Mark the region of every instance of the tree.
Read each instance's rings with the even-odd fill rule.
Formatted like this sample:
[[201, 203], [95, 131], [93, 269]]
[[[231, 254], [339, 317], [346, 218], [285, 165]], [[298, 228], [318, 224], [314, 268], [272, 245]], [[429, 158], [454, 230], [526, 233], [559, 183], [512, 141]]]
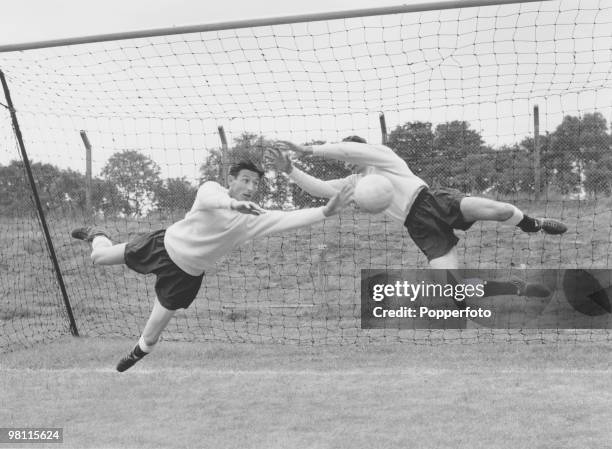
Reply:
[[221, 179], [222, 154], [220, 149], [214, 149], [209, 151], [204, 163], [200, 165], [199, 170], [200, 174], [199, 181], [199, 185], [207, 181], [213, 181], [217, 182], [222, 185], [225, 185], [225, 180]]
[[[85, 184], [84, 176], [70, 169], [61, 169], [51, 164], [31, 162], [31, 168], [40, 200], [45, 212], [62, 211], [67, 208], [72, 209], [84, 208], [85, 200], [84, 188]], [[25, 200], [33, 198], [32, 190], [22, 161], [11, 161], [8, 166], [0, 166], [0, 207], [4, 213], [19, 215], [34, 210], [34, 202]]]
[[580, 183], [580, 176], [578, 172], [578, 164], [580, 149], [579, 137], [580, 133], [580, 121], [579, 117], [565, 116], [562, 122], [552, 134], [549, 148], [543, 155], [542, 161], [551, 172], [550, 187], [558, 191], [562, 194], [569, 194], [577, 191]]
[[405, 160], [411, 170], [431, 185], [435, 185], [458, 188], [467, 191], [480, 191], [485, 190], [490, 182], [486, 174], [491, 169], [490, 165], [483, 157], [492, 152], [491, 148], [485, 146], [480, 134], [476, 131], [471, 129], [469, 123], [462, 121], [455, 121], [439, 124], [433, 131], [431, 122], [408, 122], [395, 128], [389, 135], [388, 144], [401, 158]]
[[607, 133], [607, 124], [605, 119], [601, 113], [597, 112], [595, 113], [588, 113], [583, 116], [580, 122], [579, 150], [581, 159], [585, 164], [591, 162], [597, 162], [608, 156], [610, 151], [610, 146], [609, 137]]
[[607, 124], [605, 118], [599, 113], [589, 113], [582, 116], [579, 143], [580, 158], [578, 166], [580, 171], [582, 186], [586, 192], [593, 194], [601, 193], [610, 194], [610, 171], [612, 156], [611, 152], [610, 137], [607, 133]]
[[515, 195], [521, 193], [529, 195], [534, 192], [535, 179], [535, 175], [533, 163], [533, 143], [531, 149], [523, 145], [514, 144], [510, 146], [503, 146], [488, 156], [493, 166], [492, 173], [491, 186], [499, 193], [503, 195]]
[[186, 180], [185, 176], [180, 178], [170, 178], [165, 180], [159, 187], [156, 193], [156, 197], [158, 201], [158, 207], [160, 210], [179, 211], [185, 211], [190, 209], [195, 199], [198, 190]]
[[609, 173], [612, 173], [612, 154], [604, 155], [598, 162], [591, 161], [587, 163], [584, 172], [585, 177], [584, 188], [586, 192], [593, 195], [602, 194], [608, 196], [612, 195], [612, 178]]
[[468, 170], [467, 155], [483, 155], [491, 150], [484, 146], [483, 139], [477, 131], [470, 129], [469, 123], [465, 121], [453, 121], [437, 125], [435, 130], [433, 144], [433, 154], [429, 170], [430, 182], [435, 185], [439, 185], [456, 188], [462, 190], [469, 191], [469, 185], [466, 185], [466, 177], [460, 175]]
[[409, 122], [398, 126], [388, 135], [387, 145], [395, 151], [408, 165], [413, 172], [419, 176], [429, 178], [431, 174], [428, 169], [434, 157], [434, 134], [432, 130], [432, 124], [428, 122]]
[[120, 212], [129, 215], [144, 215], [157, 204], [155, 194], [159, 190], [161, 183], [159, 166], [151, 159], [135, 150], [126, 150], [113, 154], [108, 160], [101, 173], [104, 179], [114, 184], [123, 200]]
[[551, 175], [551, 184], [564, 194], [579, 192], [587, 184], [594, 189], [600, 183], [596, 180], [586, 181], [587, 173], [596, 174], [600, 171], [594, 168], [598, 162], [607, 157], [610, 151], [610, 142], [608, 134], [606, 121], [600, 113], [587, 113], [583, 117], [565, 116], [562, 122], [551, 135], [550, 145], [543, 159], [543, 163]]
[[125, 196], [120, 193], [116, 185], [110, 181], [98, 178], [92, 178], [92, 208], [94, 212], [103, 214], [104, 215], [116, 215], [130, 209], [130, 205]]
[[8, 166], [0, 166], [0, 209], [4, 215], [20, 215], [26, 212], [26, 210], [33, 210], [33, 202], [26, 201], [31, 197], [31, 191], [22, 162], [15, 161], [11, 161]]
[[455, 163], [450, 165], [450, 179], [447, 186], [457, 188], [464, 192], [476, 194], [485, 192], [494, 186], [495, 181], [496, 155], [495, 151], [489, 148], [484, 148], [481, 153], [467, 154], [461, 163]]

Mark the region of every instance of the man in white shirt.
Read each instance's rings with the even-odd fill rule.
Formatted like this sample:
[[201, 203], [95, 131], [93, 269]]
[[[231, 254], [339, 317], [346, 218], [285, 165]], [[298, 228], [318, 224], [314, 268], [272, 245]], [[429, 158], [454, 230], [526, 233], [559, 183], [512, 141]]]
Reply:
[[138, 343], [129, 354], [118, 363], [117, 370], [123, 372], [153, 350], [162, 332], [177, 309], [189, 307], [199, 291], [205, 270], [214, 266], [217, 261], [237, 246], [250, 239], [313, 224], [337, 213], [350, 202], [353, 190], [349, 185], [339, 190], [324, 207], [298, 210], [289, 212], [279, 211], [266, 211], [252, 201], [264, 173], [250, 162], [241, 162], [230, 167], [227, 190], [215, 182], [206, 182], [199, 188], [193, 206], [183, 219], [173, 224], [169, 228], [142, 235], [126, 243], [113, 244], [105, 230], [95, 227], [75, 228], [71, 234], [73, 238], [89, 242], [92, 246], [91, 260], [97, 265], [125, 264], [138, 273], [158, 275], [155, 286], [157, 299]]
[[[268, 152], [267, 157], [277, 168], [288, 174], [289, 178], [311, 195], [329, 198], [345, 185], [354, 187], [363, 176], [373, 174], [385, 176], [391, 183], [395, 192], [392, 202], [384, 213], [395, 221], [404, 225], [415, 243], [427, 257], [432, 268], [456, 269], [459, 265], [456, 247], [458, 240], [453, 229], [468, 230], [477, 220], [489, 220], [519, 227], [524, 232], [543, 232], [549, 234], [563, 234], [568, 228], [562, 223], [555, 220], [530, 217], [511, 204], [484, 198], [468, 196], [454, 189], [430, 189], [426, 183], [412, 172], [406, 163], [388, 146], [377, 144], [368, 144], [360, 136], [351, 136], [336, 144], [300, 145], [284, 141], [279, 142], [277, 148]], [[353, 175], [340, 179], [324, 181], [307, 174], [295, 167], [282, 149], [347, 162], [353, 171]]]
[[[468, 196], [454, 189], [430, 189], [426, 183], [412, 172], [406, 163], [389, 147], [379, 144], [369, 144], [360, 136], [351, 136], [336, 144], [300, 145], [285, 141], [278, 142], [276, 148], [267, 152], [268, 161], [285, 173], [301, 188], [313, 196], [329, 198], [345, 186], [355, 187], [363, 176], [373, 174], [385, 176], [391, 183], [395, 192], [391, 205], [383, 212], [392, 219], [404, 225], [415, 243], [428, 259], [431, 268], [454, 270], [460, 268], [456, 246], [458, 239], [453, 229], [468, 230], [477, 220], [489, 220], [515, 226], [525, 232], [543, 232], [549, 234], [562, 234], [568, 229], [563, 223], [550, 219], [530, 217], [511, 204], [484, 198]], [[294, 166], [286, 154], [288, 150], [304, 154], [343, 161], [349, 165], [354, 174], [342, 179], [324, 181], [303, 172]], [[523, 280], [516, 279], [509, 282], [487, 281], [486, 296], [505, 294], [516, 294], [528, 296], [546, 296], [550, 293], [546, 287], [538, 284], [526, 284]]]

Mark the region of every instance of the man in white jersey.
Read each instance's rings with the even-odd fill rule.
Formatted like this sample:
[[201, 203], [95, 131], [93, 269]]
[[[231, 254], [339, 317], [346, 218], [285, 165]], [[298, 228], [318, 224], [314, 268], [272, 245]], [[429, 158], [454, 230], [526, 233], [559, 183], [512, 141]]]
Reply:
[[213, 267], [217, 261], [237, 246], [254, 238], [313, 224], [337, 213], [350, 202], [353, 190], [349, 185], [337, 192], [324, 207], [298, 210], [289, 212], [264, 210], [251, 200], [257, 191], [260, 180], [264, 173], [250, 162], [241, 162], [230, 167], [227, 190], [215, 182], [205, 182], [198, 190], [193, 206], [183, 219], [175, 223], [168, 228], [142, 235], [126, 243], [113, 244], [105, 230], [95, 227], [75, 228], [71, 234], [73, 238], [89, 242], [92, 246], [91, 260], [97, 265], [125, 264], [137, 273], [157, 275], [155, 287], [157, 298], [139, 341], [129, 354], [120, 360], [116, 370], [123, 372], [153, 350], [162, 332], [177, 309], [189, 307], [199, 291], [205, 270]]
[[[390, 148], [381, 144], [369, 144], [360, 136], [349, 136], [340, 143], [316, 145], [299, 145], [285, 141], [278, 142], [277, 148], [268, 152], [267, 158], [305, 191], [314, 196], [329, 198], [346, 185], [354, 187], [363, 176], [373, 174], [385, 176], [391, 183], [395, 192], [392, 202], [384, 213], [395, 221], [404, 225], [415, 243], [428, 259], [431, 268], [453, 270], [460, 268], [456, 246], [458, 239], [453, 229], [468, 230], [477, 220], [493, 220], [518, 227], [525, 232], [543, 232], [549, 234], [563, 234], [568, 228], [562, 223], [554, 220], [529, 217], [513, 205], [489, 199], [468, 196], [454, 189], [430, 189], [426, 183], [412, 172], [406, 163]], [[286, 150], [344, 161], [351, 167], [353, 174], [343, 179], [324, 181], [307, 174], [294, 167], [286, 154]], [[545, 296], [549, 293], [546, 288], [537, 284], [525, 284], [518, 280], [512, 284], [489, 282], [487, 295], [516, 293], [531, 296]]]

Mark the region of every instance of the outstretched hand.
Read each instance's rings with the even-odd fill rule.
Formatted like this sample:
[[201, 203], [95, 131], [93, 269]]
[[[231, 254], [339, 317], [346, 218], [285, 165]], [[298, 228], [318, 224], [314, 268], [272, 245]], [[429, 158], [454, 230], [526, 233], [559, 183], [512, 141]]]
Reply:
[[250, 201], [236, 201], [238, 200], [232, 202], [231, 209], [244, 214], [259, 215], [267, 212], [255, 203]]
[[272, 148], [267, 150], [264, 157], [266, 164], [272, 166], [277, 169], [288, 174], [292, 171], [293, 167], [291, 161], [286, 153], [277, 148]]
[[288, 151], [293, 151], [297, 153], [306, 154], [313, 154], [312, 146], [302, 145], [298, 145], [292, 142], [288, 141], [281, 140], [275, 142], [277, 147], [281, 150]]
[[350, 185], [345, 185], [342, 189], [329, 200], [327, 204], [323, 210], [324, 215], [327, 217], [337, 214], [345, 207], [350, 204], [353, 200], [354, 188]]

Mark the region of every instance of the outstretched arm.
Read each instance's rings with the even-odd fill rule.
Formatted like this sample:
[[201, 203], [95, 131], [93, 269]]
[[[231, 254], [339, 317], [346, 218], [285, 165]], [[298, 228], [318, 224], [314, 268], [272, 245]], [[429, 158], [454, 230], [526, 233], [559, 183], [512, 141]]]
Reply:
[[287, 212], [279, 211], [268, 211], [265, 215], [252, 219], [252, 226], [249, 233], [250, 237], [263, 236], [271, 234], [311, 225], [326, 218], [337, 214], [352, 201], [353, 189], [351, 186], [345, 186], [342, 190], [332, 197], [326, 205], [318, 208], [310, 208]]
[[313, 154], [313, 145], [301, 145], [288, 141], [281, 141], [276, 142], [283, 147], [283, 149], [292, 151], [298, 153], [309, 155], [309, 154]]
[[192, 210], [228, 209], [234, 210], [246, 214], [259, 215], [266, 212], [255, 203], [248, 201], [239, 201], [230, 197], [226, 190], [216, 182], [210, 181], [204, 183], [198, 190]]
[[368, 144], [353, 142], [343, 142], [331, 144], [311, 145], [299, 145], [286, 141], [279, 141], [278, 143], [282, 149], [289, 150], [303, 154], [312, 154], [327, 158], [339, 160], [362, 166], [372, 166], [393, 168], [400, 164], [405, 165], [404, 161], [388, 147], [381, 145]]
[[294, 182], [298, 184], [300, 188], [315, 197], [331, 198], [341, 190], [346, 185], [353, 185], [352, 178], [350, 177], [328, 181], [324, 181], [310, 175], [294, 167], [287, 154], [279, 149], [275, 148], [267, 151], [266, 156], [266, 161], [277, 169], [286, 173]]
[[289, 175], [290, 179], [296, 183], [303, 190], [311, 195], [316, 197], [331, 198], [340, 191], [343, 187], [348, 186], [354, 187], [356, 178], [355, 174], [345, 178], [326, 181], [321, 180], [306, 173], [296, 168], [294, 168]]

